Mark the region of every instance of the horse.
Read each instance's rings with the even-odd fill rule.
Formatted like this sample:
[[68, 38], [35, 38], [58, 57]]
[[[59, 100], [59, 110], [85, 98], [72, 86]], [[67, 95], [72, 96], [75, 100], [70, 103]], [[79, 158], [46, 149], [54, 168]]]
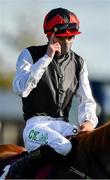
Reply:
[[[88, 132], [78, 133], [75, 137], [71, 138], [71, 143], [73, 140], [73, 148], [68, 157], [65, 161], [57, 162], [56, 164], [52, 164], [42, 165], [42, 167], [37, 171], [36, 169], [36, 174], [34, 179], [85, 179], [89, 179], [87, 178], [96, 179], [109, 179], [110, 177], [110, 123], [108, 120], [108, 122], [92, 131]], [[11, 163], [22, 156], [27, 152], [25, 148], [17, 146], [18, 145], [1, 145], [0, 150], [0, 168], [2, 167], [2, 173], [0, 174], [0, 178], [5, 179], [10, 167]], [[76, 143], [75, 148], [74, 146], [74, 139]], [[2, 166], [1, 165], [2, 163], [4, 165]]]
[[74, 167], [85, 174], [93, 179], [109, 179], [110, 177], [110, 121], [106, 122], [106, 123], [92, 131], [79, 134], [76, 137], [78, 143], [77, 144], [77, 153], [75, 156], [74, 161], [72, 165]]

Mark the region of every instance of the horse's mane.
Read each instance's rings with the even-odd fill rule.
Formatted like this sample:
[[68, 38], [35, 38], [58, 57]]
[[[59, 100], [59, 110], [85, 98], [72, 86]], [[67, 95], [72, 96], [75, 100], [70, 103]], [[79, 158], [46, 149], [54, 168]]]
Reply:
[[76, 137], [78, 141], [78, 147], [77, 145], [78, 151], [79, 151], [83, 150], [89, 153], [91, 152], [94, 153], [104, 151], [110, 151], [110, 121], [108, 121], [108, 122], [101, 126], [90, 132], [81, 133], [81, 134], [79, 133]]

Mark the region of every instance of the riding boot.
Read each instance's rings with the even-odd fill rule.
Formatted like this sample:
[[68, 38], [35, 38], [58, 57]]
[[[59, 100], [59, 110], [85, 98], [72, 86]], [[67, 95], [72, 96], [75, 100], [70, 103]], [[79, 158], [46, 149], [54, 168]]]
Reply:
[[47, 145], [48, 146], [44, 145], [46, 146], [41, 146], [40, 151], [42, 156], [42, 160], [46, 160], [44, 161], [48, 163], [53, 163], [54, 162], [55, 163], [59, 161], [59, 160], [63, 161], [66, 160], [66, 156], [63, 155], [56, 152], [54, 149]]
[[6, 179], [24, 179], [29, 176], [30, 176], [30, 174], [32, 171], [34, 167], [35, 162], [39, 164], [39, 162], [41, 158], [40, 150], [38, 149], [35, 154], [37, 155], [33, 156], [32, 153], [26, 153], [24, 156], [17, 160], [12, 164], [6, 177]]
[[36, 170], [41, 169], [39, 168], [47, 164], [51, 163], [55, 163], [60, 161], [60, 162], [66, 158], [62, 155], [58, 154], [55, 150], [48, 146], [43, 146], [38, 149], [28, 154], [26, 154], [18, 160], [12, 164], [7, 175], [7, 179], [19, 179], [28, 178], [30, 177], [31, 179], [34, 174]]
[[70, 152], [67, 156], [69, 162], [71, 163], [72, 162], [71, 159], [72, 161], [75, 157], [77, 152], [77, 147], [78, 141], [76, 137], [72, 137], [70, 140], [71, 144], [72, 144], [72, 148]]

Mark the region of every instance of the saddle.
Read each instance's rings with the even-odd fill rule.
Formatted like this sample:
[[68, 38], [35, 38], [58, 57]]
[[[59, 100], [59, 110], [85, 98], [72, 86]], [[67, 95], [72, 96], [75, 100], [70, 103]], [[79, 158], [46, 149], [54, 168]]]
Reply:
[[[56, 164], [56, 163], [66, 160], [63, 155], [61, 155], [54, 151], [51, 147], [47, 146], [44, 146], [30, 153], [27, 153], [29, 152], [23, 150], [23, 151], [17, 154], [10, 155], [10, 157], [8, 153], [8, 158], [2, 158], [1, 157], [0, 164], [0, 178], [5, 179], [27, 179], [31, 178], [36, 179], [45, 179], [48, 177], [49, 177], [50, 172], [52, 172], [53, 171]], [[7, 155], [5, 156], [7, 157]]]

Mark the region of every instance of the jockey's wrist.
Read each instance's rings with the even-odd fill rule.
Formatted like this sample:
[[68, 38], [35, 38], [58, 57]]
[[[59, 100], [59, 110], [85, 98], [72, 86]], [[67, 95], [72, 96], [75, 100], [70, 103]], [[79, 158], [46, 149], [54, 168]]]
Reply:
[[92, 122], [88, 120], [85, 120], [80, 127], [81, 131], [90, 131], [94, 129], [94, 126]]

